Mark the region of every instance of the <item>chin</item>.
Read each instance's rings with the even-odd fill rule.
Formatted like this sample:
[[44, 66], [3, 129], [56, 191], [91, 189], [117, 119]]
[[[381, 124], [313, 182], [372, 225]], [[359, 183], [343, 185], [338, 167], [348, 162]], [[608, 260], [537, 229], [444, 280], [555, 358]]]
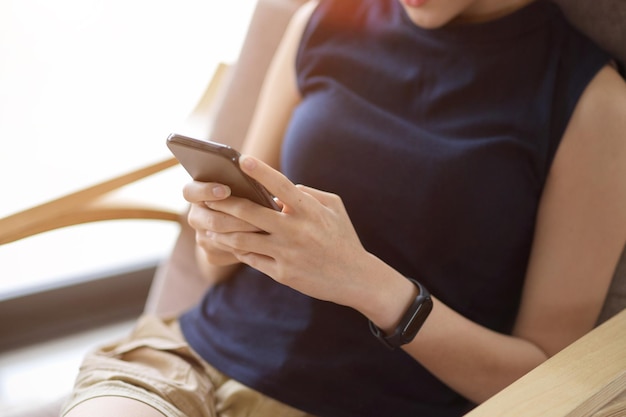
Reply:
[[436, 16], [430, 16], [424, 13], [407, 10], [407, 13], [410, 19], [415, 25], [420, 27], [424, 29], [436, 29], [440, 28], [444, 26], [450, 22], [450, 20]]
[[411, 21], [416, 25], [424, 29], [436, 29], [446, 25], [452, 20], [452, 17], [445, 16], [443, 13], [430, 12], [424, 8], [416, 8], [408, 6], [403, 3], [406, 12]]

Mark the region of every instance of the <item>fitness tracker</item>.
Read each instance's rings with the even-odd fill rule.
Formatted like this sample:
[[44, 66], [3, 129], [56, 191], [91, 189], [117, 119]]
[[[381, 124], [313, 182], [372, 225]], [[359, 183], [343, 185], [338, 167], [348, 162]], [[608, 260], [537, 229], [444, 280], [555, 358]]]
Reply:
[[419, 292], [415, 299], [404, 314], [395, 330], [392, 334], [387, 335], [376, 326], [373, 322], [369, 321], [370, 330], [375, 337], [384, 345], [391, 350], [408, 343], [412, 341], [415, 337], [431, 311], [433, 304], [428, 290], [416, 280], [408, 278], [418, 289]]

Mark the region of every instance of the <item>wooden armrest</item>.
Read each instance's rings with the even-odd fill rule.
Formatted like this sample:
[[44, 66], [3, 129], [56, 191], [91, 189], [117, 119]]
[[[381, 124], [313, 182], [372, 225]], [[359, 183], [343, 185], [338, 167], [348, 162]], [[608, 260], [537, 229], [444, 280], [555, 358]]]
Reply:
[[106, 195], [113, 191], [177, 164], [176, 159], [170, 158], [90, 187], [83, 189], [60, 198], [25, 210], [0, 219], [0, 244], [4, 244], [47, 231], [78, 224], [103, 220], [134, 218], [146, 218], [168, 220], [178, 220], [178, 214], [167, 210], [154, 207], [138, 205], [134, 202], [131, 206]]
[[466, 417], [541, 417], [626, 416], [626, 310], [623, 311], [575, 342], [517, 381], [466, 415]]
[[[174, 221], [180, 221], [180, 212], [145, 202], [137, 202], [119, 198], [114, 192], [125, 186], [179, 164], [175, 158], [171, 157], [161, 161], [109, 180], [0, 219], [0, 245], [48, 231], [74, 225], [98, 221], [124, 219], [148, 219]], [[207, 125], [212, 107], [224, 82], [229, 66], [221, 62], [217, 67], [204, 93], [189, 117], [186, 123], [196, 129], [208, 129]]]

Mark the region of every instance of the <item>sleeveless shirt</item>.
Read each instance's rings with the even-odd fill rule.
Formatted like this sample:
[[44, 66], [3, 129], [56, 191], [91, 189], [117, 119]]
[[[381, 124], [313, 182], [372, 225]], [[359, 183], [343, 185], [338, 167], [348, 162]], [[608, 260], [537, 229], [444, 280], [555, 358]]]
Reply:
[[[282, 170], [291, 180], [340, 195], [365, 248], [405, 275], [419, 280], [440, 300], [469, 319], [498, 332], [510, 332], [516, 315], [531, 245], [537, 209], [549, 168], [571, 115], [582, 92], [609, 57], [585, 37], [571, 28], [553, 3], [540, 0], [499, 20], [473, 25], [456, 24], [433, 30], [419, 29], [409, 19], [398, 0], [338, 0], [319, 3], [303, 34], [295, 66], [303, 100], [294, 112], [282, 147]], [[366, 317], [349, 308], [311, 298], [278, 283], [249, 267], [241, 267], [232, 278], [211, 288], [199, 305], [181, 317], [182, 331], [192, 347], [208, 362], [236, 380], [281, 401], [318, 416], [347, 417], [459, 416], [473, 405], [437, 379], [401, 349], [388, 350], [370, 334]]]

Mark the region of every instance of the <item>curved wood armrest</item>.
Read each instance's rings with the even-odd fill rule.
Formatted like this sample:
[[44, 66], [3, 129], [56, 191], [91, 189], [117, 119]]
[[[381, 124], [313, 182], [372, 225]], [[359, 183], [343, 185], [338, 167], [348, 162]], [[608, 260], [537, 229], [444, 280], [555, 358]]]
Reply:
[[105, 198], [107, 194], [122, 187], [178, 164], [176, 158], [169, 158], [165, 160], [148, 166], [51, 201], [0, 219], [0, 245], [18, 240], [29, 236], [63, 227], [96, 221], [118, 219], [140, 218], [145, 219], [157, 219], [178, 221], [179, 213], [153, 206], [134, 203], [128, 204], [109, 196]]

